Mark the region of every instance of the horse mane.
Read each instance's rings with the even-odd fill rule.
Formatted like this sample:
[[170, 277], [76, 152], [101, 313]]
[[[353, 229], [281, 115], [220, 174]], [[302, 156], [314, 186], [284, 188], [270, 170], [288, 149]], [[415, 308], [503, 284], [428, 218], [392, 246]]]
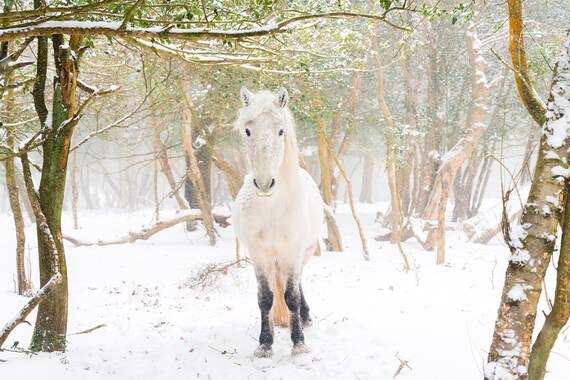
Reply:
[[269, 91], [263, 90], [255, 94], [255, 98], [249, 106], [241, 108], [238, 118], [235, 124], [235, 129], [241, 130], [245, 129], [245, 124], [249, 121], [255, 119], [264, 113], [283, 118], [285, 133], [285, 152], [283, 165], [287, 167], [290, 165], [299, 166], [299, 151], [297, 143], [294, 119], [288, 107], [281, 107], [275, 103], [276, 95]]

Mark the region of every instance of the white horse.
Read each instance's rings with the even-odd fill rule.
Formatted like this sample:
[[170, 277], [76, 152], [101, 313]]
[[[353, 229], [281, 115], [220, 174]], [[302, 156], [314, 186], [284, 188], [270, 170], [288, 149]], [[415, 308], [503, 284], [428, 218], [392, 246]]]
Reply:
[[310, 325], [309, 308], [303, 294], [301, 283], [302, 269], [313, 254], [318, 244], [320, 230], [323, 219], [323, 205], [319, 190], [312, 178], [305, 170], [299, 167], [298, 151], [293, 118], [287, 107], [288, 91], [282, 87], [276, 95], [265, 90], [255, 94], [242, 86], [241, 93], [243, 106], [235, 126], [244, 137], [250, 170], [236, 199], [233, 211], [233, 221], [237, 236], [247, 249], [256, 274], [258, 285], [258, 302], [261, 313], [261, 331], [259, 339], [260, 344], [253, 354], [257, 357], [272, 357], [273, 324], [291, 327], [292, 355], [310, 351], [304, 342], [303, 327]]

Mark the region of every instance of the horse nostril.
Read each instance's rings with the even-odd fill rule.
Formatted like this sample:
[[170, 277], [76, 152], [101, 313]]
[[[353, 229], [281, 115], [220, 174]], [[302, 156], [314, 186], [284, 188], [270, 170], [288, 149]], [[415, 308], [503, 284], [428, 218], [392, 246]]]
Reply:
[[259, 189], [260, 189], [259, 185], [257, 184], [256, 179], [253, 179], [254, 186]]
[[272, 179], [271, 183], [270, 184], [269, 188], [272, 188], [275, 184], [275, 179]]

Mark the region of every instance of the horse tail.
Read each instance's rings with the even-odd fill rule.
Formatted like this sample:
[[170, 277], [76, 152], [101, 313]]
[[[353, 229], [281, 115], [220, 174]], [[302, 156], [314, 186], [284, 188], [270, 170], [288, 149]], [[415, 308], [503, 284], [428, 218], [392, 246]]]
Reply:
[[274, 300], [275, 300], [273, 317], [274, 319], [274, 323], [278, 326], [285, 327], [289, 327], [290, 321], [290, 313], [285, 301], [284, 288], [281, 274], [277, 271], [274, 282]]

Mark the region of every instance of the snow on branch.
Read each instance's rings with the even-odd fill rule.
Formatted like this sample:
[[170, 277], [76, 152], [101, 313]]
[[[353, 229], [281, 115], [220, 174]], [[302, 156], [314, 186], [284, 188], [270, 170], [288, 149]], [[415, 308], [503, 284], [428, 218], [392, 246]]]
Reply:
[[[387, 10], [380, 14], [375, 14], [351, 12], [334, 12], [303, 14], [289, 18], [279, 22], [256, 27], [249, 29], [214, 29], [206, 27], [188, 28], [172, 27], [179, 23], [174, 20], [170, 23], [163, 26], [137, 27], [125, 25], [123, 21], [44, 21], [32, 24], [16, 25], [0, 30], [0, 42], [32, 37], [61, 34], [95, 35], [126, 38], [157, 38], [181, 40], [228, 40], [263, 36], [287, 32], [293, 29], [291, 25], [301, 22], [328, 19], [341, 19], [362, 18], [385, 22], [391, 26], [399, 29], [408, 30], [406, 27], [394, 24], [387, 19], [387, 13], [391, 10]], [[155, 20], [160, 24], [164, 21]], [[148, 20], [151, 24], [153, 20]]]

